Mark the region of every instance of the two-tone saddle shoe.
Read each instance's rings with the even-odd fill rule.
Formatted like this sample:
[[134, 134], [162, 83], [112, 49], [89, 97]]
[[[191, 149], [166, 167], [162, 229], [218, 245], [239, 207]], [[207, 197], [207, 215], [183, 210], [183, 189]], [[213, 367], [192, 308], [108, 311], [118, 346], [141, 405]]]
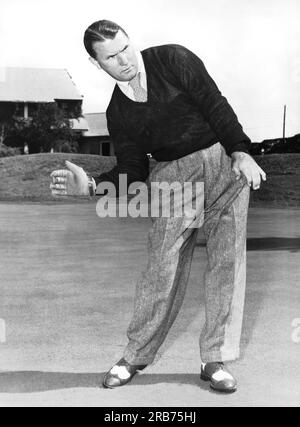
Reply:
[[204, 381], [210, 382], [210, 387], [215, 391], [223, 393], [234, 393], [237, 389], [237, 381], [225, 366], [223, 362], [215, 362], [211, 363], [201, 364], [201, 374], [200, 378]]
[[144, 370], [148, 365], [132, 365], [127, 362], [123, 357], [121, 360], [110, 369], [105, 376], [103, 382], [103, 387], [107, 388], [112, 389], [122, 386], [130, 382], [135, 375], [140, 371]]

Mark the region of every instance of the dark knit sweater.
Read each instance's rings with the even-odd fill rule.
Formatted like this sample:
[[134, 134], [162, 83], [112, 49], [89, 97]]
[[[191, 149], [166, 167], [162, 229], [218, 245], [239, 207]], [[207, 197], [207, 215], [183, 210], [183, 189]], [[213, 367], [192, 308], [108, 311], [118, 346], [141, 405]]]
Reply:
[[116, 84], [107, 112], [108, 129], [113, 142], [117, 160], [117, 166], [110, 171], [102, 174], [98, 177], [94, 177], [97, 185], [101, 182], [106, 181], [113, 182], [118, 191], [119, 174], [127, 174], [128, 185], [136, 181], [145, 181], [149, 173], [149, 160], [147, 154], [151, 153], [154, 159], [158, 161], [171, 161], [208, 147], [219, 141], [224, 147], [228, 155], [235, 151], [248, 152], [250, 141], [243, 131], [233, 110], [208, 73], [203, 63], [197, 56], [187, 49], [178, 45], [167, 45], [158, 47], [152, 47], [142, 52], [147, 77], [148, 95], [148, 101], [144, 103], [135, 102], [126, 97]]

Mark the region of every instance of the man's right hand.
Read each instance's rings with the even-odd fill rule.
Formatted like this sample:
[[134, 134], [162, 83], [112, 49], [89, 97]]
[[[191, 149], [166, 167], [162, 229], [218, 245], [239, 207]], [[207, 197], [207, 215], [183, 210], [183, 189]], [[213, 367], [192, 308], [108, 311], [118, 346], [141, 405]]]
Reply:
[[57, 170], [51, 173], [52, 182], [50, 186], [51, 191], [53, 196], [89, 196], [89, 186], [88, 184], [89, 180], [87, 175], [84, 170], [80, 167], [66, 160], [66, 165], [68, 169], [64, 170]]

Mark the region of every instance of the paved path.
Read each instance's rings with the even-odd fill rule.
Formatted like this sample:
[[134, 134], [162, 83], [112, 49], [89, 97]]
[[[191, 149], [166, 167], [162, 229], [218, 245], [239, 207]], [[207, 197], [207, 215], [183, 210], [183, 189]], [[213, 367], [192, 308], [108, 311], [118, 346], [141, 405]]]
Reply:
[[0, 343], [0, 406], [8, 406], [152, 406], [256, 406], [299, 405], [300, 401], [300, 336], [292, 325], [293, 319], [300, 319], [300, 211], [284, 210], [251, 210], [249, 220], [248, 285], [243, 340], [242, 359], [230, 367], [239, 378], [239, 390], [235, 395], [221, 396], [209, 391], [207, 384], [199, 381], [198, 338], [204, 315], [202, 278], [206, 257], [201, 234], [195, 254], [188, 291], [183, 308], [155, 364], [134, 379], [133, 384], [118, 390], [106, 390], [98, 387], [104, 372], [119, 358], [126, 343], [126, 328], [130, 318], [135, 282], [146, 260], [145, 241], [149, 224], [148, 220], [116, 219], [98, 219], [93, 205], [44, 205], [0, 204], [0, 249], [1, 271], [0, 294], [0, 318], [6, 322], [6, 343]]

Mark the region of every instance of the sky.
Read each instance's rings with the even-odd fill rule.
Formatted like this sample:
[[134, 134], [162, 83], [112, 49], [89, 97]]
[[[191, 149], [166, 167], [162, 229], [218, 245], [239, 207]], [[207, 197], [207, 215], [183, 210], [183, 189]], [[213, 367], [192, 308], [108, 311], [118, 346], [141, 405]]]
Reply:
[[84, 113], [106, 111], [114, 85], [113, 79], [90, 63], [82, 42], [84, 31], [92, 23], [101, 19], [110, 19], [121, 25], [127, 32], [138, 49], [169, 43], [181, 44], [193, 51], [203, 60], [209, 72], [236, 112], [246, 132], [254, 142], [282, 136], [283, 108], [287, 104], [287, 137], [300, 132], [300, 0], [105, 0], [0, 0], [0, 66], [55, 68], [63, 68], [68, 70], [84, 99], [83, 107]]

